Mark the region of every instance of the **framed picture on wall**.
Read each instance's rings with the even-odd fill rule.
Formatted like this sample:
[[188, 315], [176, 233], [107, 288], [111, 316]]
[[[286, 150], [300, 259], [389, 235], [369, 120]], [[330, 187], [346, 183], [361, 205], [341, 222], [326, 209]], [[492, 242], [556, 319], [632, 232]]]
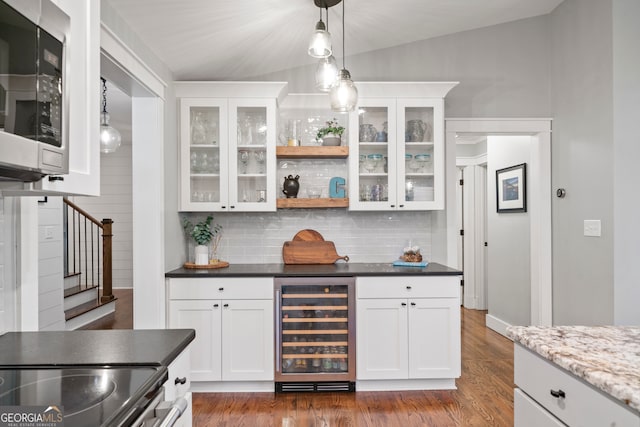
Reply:
[[526, 201], [526, 163], [521, 164], [502, 169], [496, 170], [496, 181], [497, 213], [508, 213], [527, 212]]

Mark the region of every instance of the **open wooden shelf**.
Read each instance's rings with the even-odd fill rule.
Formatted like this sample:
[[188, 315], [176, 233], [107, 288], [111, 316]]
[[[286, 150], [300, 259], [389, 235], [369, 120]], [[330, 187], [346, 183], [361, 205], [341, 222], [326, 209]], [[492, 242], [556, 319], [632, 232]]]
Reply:
[[349, 198], [314, 198], [316, 199], [308, 198], [283, 198], [276, 200], [277, 208], [345, 208], [349, 206]]
[[349, 146], [278, 146], [276, 149], [276, 157], [279, 158], [347, 158], [349, 154]]

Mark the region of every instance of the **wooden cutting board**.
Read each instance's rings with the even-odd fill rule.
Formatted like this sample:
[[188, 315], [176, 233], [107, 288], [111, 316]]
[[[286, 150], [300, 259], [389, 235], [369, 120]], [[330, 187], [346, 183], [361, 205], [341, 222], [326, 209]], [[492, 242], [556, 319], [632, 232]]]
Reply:
[[321, 234], [318, 231], [310, 229], [305, 229], [300, 231], [293, 237], [292, 241], [323, 241], [325, 240]]
[[283, 246], [283, 259], [285, 264], [332, 264], [341, 259], [348, 261], [349, 256], [338, 256], [334, 243], [330, 241], [286, 241]]

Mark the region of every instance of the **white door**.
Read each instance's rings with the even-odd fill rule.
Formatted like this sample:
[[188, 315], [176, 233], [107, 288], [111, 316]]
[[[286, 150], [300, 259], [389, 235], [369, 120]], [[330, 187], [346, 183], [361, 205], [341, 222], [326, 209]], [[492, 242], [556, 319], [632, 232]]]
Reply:
[[460, 343], [459, 298], [426, 298], [424, 299], [414, 299], [409, 301], [408, 327], [409, 345], [409, 378], [455, 378], [460, 376], [461, 347]]
[[218, 381], [222, 379], [221, 370], [221, 303], [217, 300], [182, 300], [170, 302], [169, 313], [169, 328], [195, 329], [196, 335], [191, 347], [191, 381]]
[[357, 303], [357, 320], [356, 324], [357, 330], [357, 379], [406, 379], [408, 374], [407, 299], [359, 299]]
[[222, 380], [227, 381], [274, 381], [274, 327], [273, 300], [223, 300], [222, 305], [222, 347], [223, 351], [222, 364]]

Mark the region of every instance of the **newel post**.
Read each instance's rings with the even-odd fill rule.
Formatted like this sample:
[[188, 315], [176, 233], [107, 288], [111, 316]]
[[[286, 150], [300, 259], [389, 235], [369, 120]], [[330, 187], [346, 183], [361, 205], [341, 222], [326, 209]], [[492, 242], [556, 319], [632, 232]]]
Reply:
[[101, 302], [107, 302], [114, 299], [112, 292], [112, 236], [113, 238], [112, 229], [113, 220], [107, 218], [102, 220], [103, 230], [103, 290], [101, 298]]

